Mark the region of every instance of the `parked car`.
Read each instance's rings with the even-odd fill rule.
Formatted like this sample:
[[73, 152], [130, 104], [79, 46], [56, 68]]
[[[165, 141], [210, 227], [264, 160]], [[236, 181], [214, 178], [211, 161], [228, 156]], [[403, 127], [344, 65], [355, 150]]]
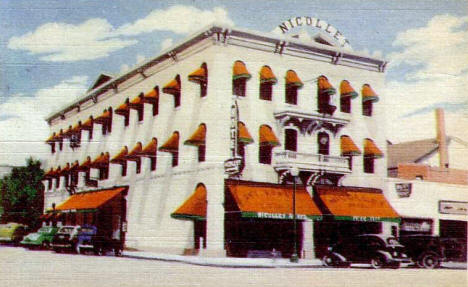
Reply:
[[55, 234], [57, 233], [58, 229], [57, 227], [49, 226], [43, 226], [45, 227], [41, 227], [37, 232], [27, 234], [20, 243], [24, 246], [28, 248], [40, 247], [43, 249], [47, 249], [50, 245]]
[[435, 236], [424, 234], [416, 234], [402, 236], [398, 239], [406, 248], [406, 252], [415, 264], [422, 268], [426, 268], [431, 269], [440, 267], [442, 261], [459, 261], [463, 256], [463, 249], [461, 244], [457, 244], [457, 241], [453, 239], [441, 238]]
[[121, 254], [120, 242], [107, 237], [100, 233], [96, 226], [89, 225], [82, 226], [78, 236], [77, 252], [83, 254], [88, 251], [92, 251], [95, 255], [101, 255], [109, 251], [113, 251], [116, 256]]
[[398, 242], [396, 238], [391, 236], [378, 234], [364, 234], [345, 239], [332, 246], [328, 247], [328, 253], [323, 257], [322, 261], [325, 266], [341, 267], [349, 267], [351, 263], [370, 263], [373, 269], [377, 269], [385, 267], [395, 268], [399, 268], [401, 263], [410, 263], [410, 259], [404, 252], [404, 247]]
[[54, 251], [59, 252], [66, 250], [75, 252], [77, 247], [78, 239], [78, 234], [81, 228], [80, 226], [63, 226], [59, 228], [59, 229], [52, 239], [51, 246]]
[[27, 231], [27, 226], [18, 223], [10, 222], [11, 223], [4, 224], [0, 224], [0, 242], [8, 243], [12, 243], [16, 245], [18, 245]]

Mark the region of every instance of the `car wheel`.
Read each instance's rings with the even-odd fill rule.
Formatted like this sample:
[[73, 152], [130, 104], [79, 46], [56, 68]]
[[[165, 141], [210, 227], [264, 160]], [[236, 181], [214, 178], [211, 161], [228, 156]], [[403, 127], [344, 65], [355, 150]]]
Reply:
[[99, 247], [96, 247], [94, 250], [94, 254], [97, 256], [102, 256], [103, 254], [103, 249]]
[[422, 255], [418, 263], [419, 266], [423, 268], [429, 269], [433, 269], [439, 267], [440, 265], [440, 261], [439, 257], [435, 254], [431, 253], [427, 253]]
[[122, 250], [119, 249], [119, 248], [115, 248], [117, 249], [114, 249], [114, 252], [115, 256], [122, 256]]
[[370, 262], [372, 268], [375, 269], [380, 269], [384, 266], [385, 262], [385, 259], [380, 255], [376, 255], [378, 256], [373, 257]]

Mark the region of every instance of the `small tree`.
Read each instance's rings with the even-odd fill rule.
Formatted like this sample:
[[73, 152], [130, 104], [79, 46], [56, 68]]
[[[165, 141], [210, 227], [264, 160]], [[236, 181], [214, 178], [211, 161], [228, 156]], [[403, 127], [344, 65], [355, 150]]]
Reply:
[[29, 158], [26, 166], [13, 168], [10, 174], [6, 175], [3, 179], [0, 179], [0, 203], [3, 209], [3, 214], [1, 220], [3, 223], [8, 222], [19, 222], [33, 227], [39, 225], [39, 217], [42, 213], [43, 209], [43, 193], [44, 189], [41, 181], [45, 172], [42, 170], [40, 161]]

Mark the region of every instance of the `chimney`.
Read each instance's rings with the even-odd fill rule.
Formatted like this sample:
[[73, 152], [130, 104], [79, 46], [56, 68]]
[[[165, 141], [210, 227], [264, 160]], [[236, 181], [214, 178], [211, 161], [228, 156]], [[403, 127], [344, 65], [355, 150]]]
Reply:
[[447, 137], [445, 131], [445, 127], [444, 110], [440, 108], [436, 108], [436, 120], [437, 138], [437, 142], [439, 146], [439, 166], [442, 168], [448, 168], [449, 166], [448, 152], [447, 141]]

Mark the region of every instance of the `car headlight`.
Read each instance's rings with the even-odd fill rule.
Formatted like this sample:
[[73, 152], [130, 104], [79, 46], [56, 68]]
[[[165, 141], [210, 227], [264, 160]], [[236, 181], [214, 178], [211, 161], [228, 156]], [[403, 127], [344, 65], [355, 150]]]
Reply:
[[395, 251], [391, 254], [395, 257], [399, 256], [398, 255], [398, 252]]
[[332, 247], [328, 247], [327, 249], [328, 251], [332, 251]]

